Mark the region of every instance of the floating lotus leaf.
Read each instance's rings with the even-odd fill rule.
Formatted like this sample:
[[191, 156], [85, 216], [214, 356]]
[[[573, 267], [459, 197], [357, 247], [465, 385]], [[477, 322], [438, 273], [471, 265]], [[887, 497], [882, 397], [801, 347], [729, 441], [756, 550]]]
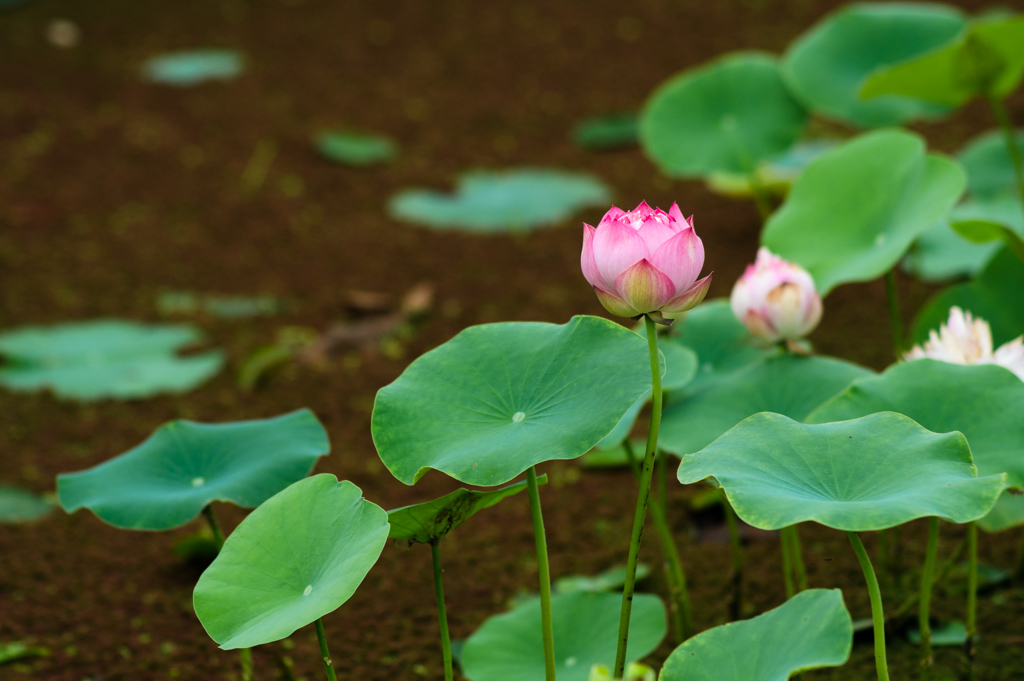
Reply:
[[537, 462], [580, 457], [606, 436], [651, 385], [647, 342], [632, 331], [599, 317], [576, 316], [565, 325], [520, 322], [483, 325], [467, 328], [450, 341], [415, 360], [396, 381], [377, 392], [370, 428], [381, 459], [395, 477], [406, 484], [413, 484], [432, 467], [465, 483], [484, 486], [504, 484]]
[[0, 484], [0, 523], [18, 523], [31, 522], [43, 518], [53, 510], [53, 504], [25, 489], [8, 485]]
[[762, 235], [762, 242], [774, 253], [799, 264], [809, 271], [823, 296], [842, 283], [874, 280], [889, 271], [904, 255], [913, 241], [946, 215], [960, 197], [966, 180], [961, 169], [949, 159], [927, 153], [922, 137], [900, 130], [882, 130], [861, 135], [812, 162], [796, 182], [783, 206], [769, 218]]
[[[559, 578], [554, 583], [554, 591], [561, 593], [572, 591], [602, 592], [607, 591], [618, 591], [620, 595], [626, 580], [627, 566], [621, 565], [607, 570], [595, 576], [577, 575], [571, 575]], [[638, 583], [650, 575], [650, 568], [641, 562], [636, 565], [635, 580]]]
[[338, 130], [325, 133], [319, 136], [316, 141], [316, 146], [320, 154], [329, 159], [343, 164], [361, 167], [393, 161], [397, 155], [397, 148], [393, 141], [383, 136], [351, 131]]
[[212, 80], [226, 80], [234, 78], [242, 72], [244, 65], [244, 58], [235, 51], [219, 49], [174, 52], [149, 59], [143, 64], [142, 71], [143, 78], [152, 82], [183, 87], [195, 85]]
[[796, 674], [815, 668], [841, 666], [849, 659], [853, 640], [853, 627], [840, 590], [811, 589], [801, 592], [776, 608], [749, 620], [733, 622], [707, 630], [681, 644], [666, 660], [658, 681], [786, 681]]
[[918, 238], [902, 264], [904, 269], [924, 281], [942, 281], [961, 276], [978, 275], [1000, 249], [1000, 243], [996, 241], [980, 242], [969, 241], [955, 230], [951, 224], [968, 221], [987, 221], [1004, 225], [1019, 235], [1024, 235], [1024, 217], [1019, 199], [1011, 194], [982, 201], [969, 200], [953, 208], [948, 217], [935, 224]]
[[[967, 190], [972, 197], [979, 200], [989, 200], [1011, 195], [1016, 198], [1017, 187], [1011, 157], [1001, 130], [991, 130], [970, 141], [956, 156], [967, 173]], [[1015, 140], [1020, 153], [1024, 156], [1024, 132], [1018, 130]]]
[[730, 373], [693, 391], [687, 390], [674, 394], [663, 414], [658, 445], [665, 450], [680, 455], [689, 454], [706, 446], [734, 426], [753, 414], [764, 411], [776, 412], [801, 421], [818, 406], [857, 379], [872, 374], [869, 369], [837, 359], [819, 356], [803, 357], [787, 353], [763, 358], [741, 370]]
[[141, 530], [167, 530], [189, 523], [212, 501], [228, 501], [247, 508], [254, 507], [310, 473], [318, 458], [330, 451], [326, 432], [311, 411], [304, 409], [274, 418], [221, 424], [205, 424], [186, 421], [173, 421], [162, 426], [142, 444], [89, 470], [57, 476], [59, 501], [68, 514], [80, 508], [88, 508], [104, 521], [116, 527]]
[[[571, 591], [553, 595], [551, 602], [556, 668], [559, 681], [587, 681], [590, 668], [596, 664], [610, 665], [614, 662], [622, 598], [621, 594]], [[536, 681], [545, 677], [545, 662], [540, 625], [541, 615], [539, 599], [531, 599], [514, 610], [490, 618], [466, 640], [460, 661], [465, 677], [471, 681]], [[627, 660], [637, 660], [652, 652], [666, 635], [666, 612], [661, 600], [656, 596], [638, 593], [634, 597], [630, 623]]]
[[46, 327], [25, 327], [0, 334], [0, 354], [6, 361], [0, 368], [0, 385], [19, 391], [53, 390], [58, 397], [86, 401], [106, 398], [131, 399], [147, 397], [164, 392], [182, 392], [193, 388], [217, 373], [223, 365], [223, 355], [218, 350], [178, 358], [176, 350], [200, 342], [203, 335], [194, 327], [182, 325], [146, 325], [128, 321], [106, 320], [63, 324]]
[[634, 113], [624, 113], [602, 116], [586, 120], [577, 125], [573, 131], [573, 141], [579, 146], [586, 149], [597, 150], [618, 149], [637, 145], [639, 133], [639, 123], [638, 116]]
[[194, 591], [194, 611], [209, 635], [222, 649], [245, 648], [286, 638], [298, 629], [337, 609], [350, 598], [384, 549], [388, 537], [387, 514], [383, 509], [363, 499], [359, 488], [347, 481], [338, 482], [334, 475], [320, 474], [295, 483], [258, 506], [229, 536], [218, 556], [199, 579]]
[[797, 96], [813, 111], [834, 119], [864, 127], [896, 125], [916, 118], [941, 116], [949, 110], [944, 107], [904, 97], [892, 96], [865, 101], [860, 98], [861, 84], [868, 75], [878, 69], [899, 63], [938, 47], [954, 37], [966, 25], [961, 11], [948, 6], [917, 3], [873, 3], [849, 5], [828, 16], [791, 44], [783, 60], [783, 75]]
[[[966, 640], [966, 627], [964, 623], [960, 621], [951, 621], [931, 628], [930, 637], [931, 645], [935, 647], [956, 646], [963, 646]], [[915, 628], [907, 631], [907, 638], [909, 642], [915, 645], [920, 645], [921, 638], [919, 629]]]
[[471, 171], [460, 176], [454, 194], [418, 189], [405, 190], [392, 197], [387, 208], [393, 217], [433, 228], [485, 233], [528, 230], [561, 222], [582, 208], [607, 205], [611, 199], [610, 190], [592, 175], [545, 169], [517, 169], [502, 171]]
[[861, 97], [868, 98], [896, 94], [950, 107], [960, 106], [975, 97], [988, 96], [1001, 99], [1012, 93], [1018, 86], [1024, 73], [1024, 15], [1016, 17], [977, 21], [965, 31], [928, 53], [874, 73], [861, 87]]
[[883, 412], [854, 420], [807, 426], [779, 414], [761, 413], [750, 417], [699, 452], [683, 457], [678, 473], [679, 482], [687, 484], [714, 477], [740, 518], [757, 528], [773, 530], [809, 520], [844, 531], [867, 531], [891, 528], [917, 518], [935, 516], [958, 524], [980, 519], [993, 507], [1005, 484], [1005, 474], [978, 478], [967, 441], [961, 433], [935, 434], [899, 413]]
[[[388, 520], [390, 524], [389, 538], [422, 543], [432, 543], [439, 540], [478, 512], [495, 505], [505, 498], [525, 490], [528, 485], [525, 481], [487, 492], [460, 489], [438, 499], [388, 511]], [[538, 483], [546, 482], [546, 475], [538, 477]]]
[[659, 86], [649, 98], [641, 115], [641, 142], [645, 152], [666, 175], [677, 177], [700, 177], [716, 173], [753, 173], [759, 163], [786, 151], [798, 140], [807, 120], [807, 113], [782, 83], [776, 58], [764, 53], [744, 52], [727, 55], [705, 66], [680, 73]]
[[945, 289], [935, 296], [923, 307], [915, 321], [913, 336], [914, 342], [922, 342], [927, 339], [930, 330], [936, 330], [948, 320], [949, 310], [952, 306], [957, 306], [988, 322], [991, 328], [994, 344], [998, 346], [1021, 335], [1024, 331], [1024, 298], [1018, 293], [1024, 290], [1024, 265], [1007, 247], [1003, 247], [989, 262], [975, 280]]

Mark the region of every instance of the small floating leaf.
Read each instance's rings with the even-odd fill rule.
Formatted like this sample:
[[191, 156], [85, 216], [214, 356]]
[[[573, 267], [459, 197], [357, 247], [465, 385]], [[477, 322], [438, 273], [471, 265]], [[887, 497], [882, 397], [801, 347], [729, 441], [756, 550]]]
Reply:
[[603, 116], [589, 119], [582, 122], [574, 128], [572, 138], [577, 145], [586, 149], [599, 150], [615, 149], [634, 146], [638, 144], [639, 130], [639, 123], [638, 116], [633, 113], [623, 113]]
[[[594, 576], [578, 575], [572, 575], [559, 578], [554, 583], [554, 590], [561, 593], [573, 591], [603, 592], [608, 591], [621, 591], [625, 583], [627, 571], [626, 566], [616, 566]], [[636, 567], [635, 580], [639, 582], [649, 576], [651, 571], [646, 564], [638, 563]]]
[[174, 52], [149, 59], [143, 64], [142, 73], [144, 79], [152, 82], [177, 86], [190, 86], [211, 80], [225, 80], [234, 78], [242, 72], [244, 64], [243, 57], [235, 51], [219, 49]]
[[0, 334], [0, 353], [7, 361], [0, 367], [0, 384], [13, 390], [34, 391], [50, 388], [59, 397], [86, 401], [106, 398], [129, 399], [148, 397], [163, 392], [183, 392], [195, 387], [218, 372], [224, 361], [223, 354], [216, 350], [180, 358], [175, 350], [200, 342], [203, 338], [197, 329], [183, 325], [146, 325], [127, 321], [106, 320], [63, 324], [46, 327], [25, 327]]
[[257, 507], [228, 537], [218, 557], [201, 576], [194, 590], [194, 610], [210, 637], [224, 649], [244, 648], [279, 640], [340, 607], [354, 593], [382, 552], [388, 537], [387, 513], [362, 497], [359, 488], [347, 481], [339, 481], [332, 475], [320, 474], [295, 483]]
[[610, 201], [610, 190], [592, 175], [545, 169], [518, 169], [502, 171], [471, 171], [460, 176], [454, 194], [418, 189], [404, 190], [391, 198], [388, 209], [392, 216], [432, 228], [484, 233], [523, 231], [564, 221], [582, 208], [607, 205]]
[[324, 133], [317, 138], [316, 146], [320, 154], [333, 161], [352, 166], [363, 167], [393, 161], [397, 155], [397, 147], [392, 140], [383, 136], [353, 131], [337, 130]]
[[205, 424], [186, 421], [173, 421], [161, 427], [142, 444], [123, 454], [85, 471], [59, 475], [57, 481], [60, 503], [69, 514], [82, 507], [90, 509], [105, 522], [120, 528], [146, 530], [165, 530], [184, 525], [196, 517], [212, 501], [228, 501], [247, 508], [255, 507], [287, 486], [309, 474], [318, 458], [328, 453], [330, 448], [325, 430], [310, 410], [305, 409], [271, 419], [219, 424]]
[[53, 509], [53, 504], [27, 490], [12, 486], [0, 484], [0, 523], [23, 523], [38, 520], [49, 514]]
[[0, 643], [0, 664], [5, 664], [20, 659], [31, 657], [48, 657], [50, 653], [49, 649], [43, 646], [31, 646], [21, 642], [10, 642], [6, 643]]
[[[961, 646], [965, 643], [967, 637], [965, 624], [960, 621], [952, 621], [931, 628], [931, 645], [936, 647]], [[915, 645], [919, 645], [921, 641], [920, 629], [914, 628], [907, 631], [907, 638], [909, 642]]]
[[[614, 662], [622, 594], [572, 591], [553, 595], [551, 605], [554, 633], [555, 661], [559, 681], [588, 681], [590, 669], [596, 664], [610, 665]], [[545, 660], [540, 626], [540, 600], [534, 598], [513, 610], [490, 618], [465, 642], [461, 658], [464, 675], [471, 681], [536, 681], [545, 677]], [[666, 635], [666, 617], [664, 605], [657, 596], [637, 593], [634, 598], [630, 622], [627, 660], [637, 660], [652, 652]]]
[[707, 630], [688, 640], [673, 651], [666, 661], [659, 677], [660, 681], [786, 681], [798, 673], [816, 668], [841, 666], [849, 659], [853, 640], [853, 627], [840, 590], [810, 589], [797, 594], [782, 605], [752, 619], [730, 623]]

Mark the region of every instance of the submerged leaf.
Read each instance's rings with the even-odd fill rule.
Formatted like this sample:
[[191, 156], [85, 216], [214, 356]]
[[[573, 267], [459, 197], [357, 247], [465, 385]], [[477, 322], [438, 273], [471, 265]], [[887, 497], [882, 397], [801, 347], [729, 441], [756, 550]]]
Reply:
[[214, 49], [174, 52], [149, 59], [143, 64], [142, 71], [143, 78], [152, 82], [177, 86], [190, 86], [212, 80], [225, 80], [234, 78], [242, 72], [244, 65], [244, 60], [241, 54], [232, 50]]

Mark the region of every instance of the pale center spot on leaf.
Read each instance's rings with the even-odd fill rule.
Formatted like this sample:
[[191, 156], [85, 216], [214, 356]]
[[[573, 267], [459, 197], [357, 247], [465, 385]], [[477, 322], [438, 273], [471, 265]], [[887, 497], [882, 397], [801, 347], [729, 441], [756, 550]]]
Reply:
[[568, 667], [572, 667], [576, 665], [578, 661], [577, 658], [573, 657], [568, 657], [565, 661], [565, 666]]
[[191, 481], [191, 487], [199, 487], [205, 484], [206, 480], [202, 477], [196, 476]]
[[311, 593], [313, 589], [312, 585], [307, 585], [303, 593], [303, 596], [307, 596]]
[[886, 240], [885, 236], [884, 234], [880, 234], [876, 236], [874, 243], [875, 246], [881, 246]]
[[513, 415], [512, 419], [514, 423], [518, 423], [523, 421], [526, 416], [524, 412], [518, 411]]

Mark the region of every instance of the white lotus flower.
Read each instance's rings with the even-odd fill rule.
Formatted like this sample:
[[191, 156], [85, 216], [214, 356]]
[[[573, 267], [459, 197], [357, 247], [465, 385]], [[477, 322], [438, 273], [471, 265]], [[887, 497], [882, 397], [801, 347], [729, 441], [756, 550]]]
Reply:
[[929, 339], [922, 346], [918, 345], [903, 355], [906, 360], [929, 358], [950, 363], [967, 365], [980, 364], [996, 364], [1010, 370], [1024, 381], [1024, 335], [1004, 344], [994, 351], [990, 327], [986, 320], [973, 318], [971, 314], [955, 306], [950, 309], [950, 315], [947, 324], [941, 325], [938, 334], [933, 329], [929, 334]]

